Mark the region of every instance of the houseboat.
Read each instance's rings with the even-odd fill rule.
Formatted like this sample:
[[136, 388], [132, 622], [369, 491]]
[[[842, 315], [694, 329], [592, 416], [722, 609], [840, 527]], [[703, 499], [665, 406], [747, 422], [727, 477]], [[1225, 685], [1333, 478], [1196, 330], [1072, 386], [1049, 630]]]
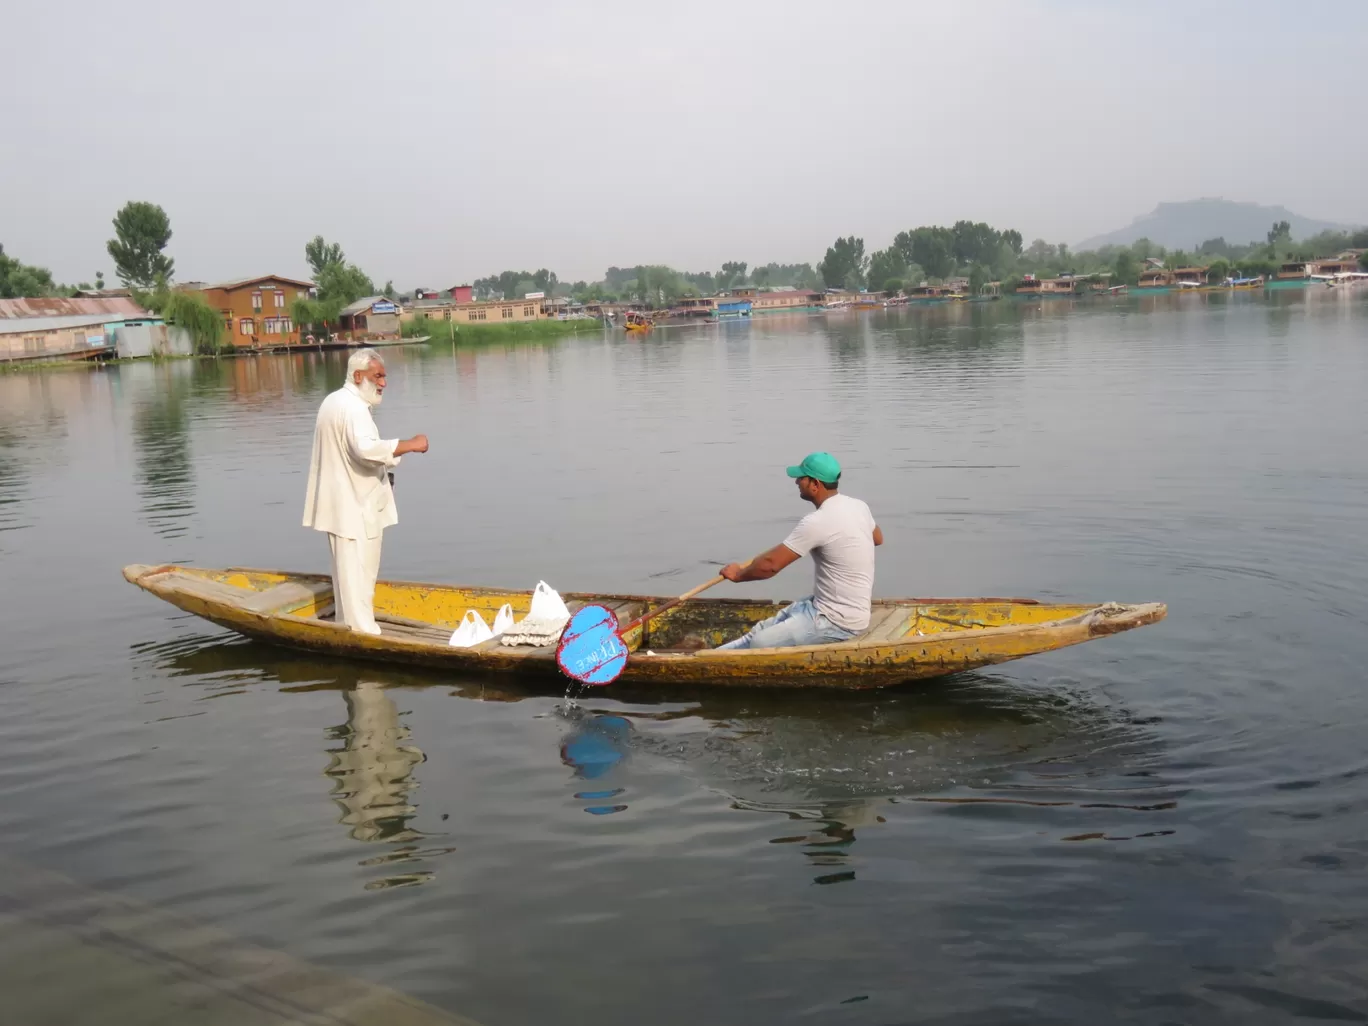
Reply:
[[921, 284], [917, 286], [906, 289], [906, 296], [908, 303], [925, 304], [948, 302], [952, 297], [953, 292], [950, 286]]
[[1267, 282], [1265, 287], [1271, 289], [1303, 288], [1310, 285], [1314, 264], [1309, 261], [1297, 260], [1281, 264], [1275, 275]]
[[752, 299], [752, 314], [764, 313], [805, 311], [822, 308], [823, 295], [819, 292], [807, 289], [783, 288], [771, 291], [757, 292]]
[[1174, 286], [1180, 290], [1202, 289], [1208, 287], [1207, 275], [1208, 267], [1181, 267], [1174, 270]]
[[1151, 293], [1172, 292], [1176, 287], [1176, 278], [1174, 272], [1160, 268], [1144, 270], [1140, 275], [1134, 291], [1138, 293]]

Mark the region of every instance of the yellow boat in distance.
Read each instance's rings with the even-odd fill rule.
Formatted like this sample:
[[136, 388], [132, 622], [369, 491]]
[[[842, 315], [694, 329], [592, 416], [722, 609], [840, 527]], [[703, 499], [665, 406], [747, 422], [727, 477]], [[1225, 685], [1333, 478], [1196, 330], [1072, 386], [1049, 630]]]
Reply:
[[[1166, 616], [1165, 604], [1048, 604], [1013, 598], [923, 599], [876, 599], [869, 629], [847, 642], [790, 648], [717, 651], [714, 646], [741, 635], [755, 623], [776, 613], [785, 603], [748, 599], [695, 599], [674, 608], [624, 636], [631, 655], [619, 680], [632, 683], [863, 689], [955, 673], [1077, 644], [1159, 621]], [[528, 612], [532, 592], [390, 581], [377, 582], [375, 614], [384, 634], [357, 633], [333, 622], [332, 585], [328, 576], [242, 568], [220, 570], [134, 564], [123, 568], [125, 579], [177, 607], [254, 639], [336, 657], [425, 666], [458, 673], [542, 676], [559, 674], [554, 647], [506, 647], [496, 638], [470, 648], [450, 648], [449, 637], [469, 608], [477, 611], [489, 622], [506, 602], [520, 619]], [[670, 599], [650, 596], [569, 594], [564, 597], [571, 612], [591, 602], [611, 608], [623, 624]]]

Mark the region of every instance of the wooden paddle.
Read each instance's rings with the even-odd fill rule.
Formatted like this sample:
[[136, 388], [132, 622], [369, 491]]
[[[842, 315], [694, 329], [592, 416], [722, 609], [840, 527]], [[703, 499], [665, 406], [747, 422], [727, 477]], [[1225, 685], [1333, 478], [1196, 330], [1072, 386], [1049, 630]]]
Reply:
[[676, 607], [726, 579], [719, 575], [621, 626], [614, 612], [601, 605], [585, 605], [573, 615], [564, 629], [557, 650], [557, 663], [564, 674], [583, 683], [600, 686], [612, 683], [624, 669], [629, 653], [625, 640], [625, 635], [665, 612]]

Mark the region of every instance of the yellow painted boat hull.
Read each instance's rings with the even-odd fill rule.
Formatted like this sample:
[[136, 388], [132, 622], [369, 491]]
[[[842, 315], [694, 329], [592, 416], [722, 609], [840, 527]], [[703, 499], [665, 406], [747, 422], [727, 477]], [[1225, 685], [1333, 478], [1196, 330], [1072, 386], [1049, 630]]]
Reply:
[[[1026, 599], [885, 599], [874, 602], [870, 629], [850, 641], [818, 646], [719, 652], [714, 648], [779, 610], [784, 603], [746, 599], [696, 599], [666, 612], [624, 638], [632, 652], [620, 680], [642, 684], [703, 684], [725, 686], [794, 686], [860, 689], [946, 675], [1069, 646], [1163, 620], [1164, 604], [1045, 604]], [[328, 576], [239, 568], [217, 570], [170, 566], [131, 565], [122, 570], [128, 581], [175, 606], [254, 639], [331, 656], [437, 668], [456, 673], [544, 676], [558, 674], [554, 647], [504, 647], [497, 638], [471, 648], [452, 648], [446, 642], [468, 609], [476, 609], [489, 623], [506, 602], [519, 618], [528, 612], [531, 592], [390, 581], [378, 582], [374, 604], [382, 635], [357, 633], [332, 621], [332, 586]], [[622, 624], [669, 599], [649, 596], [566, 594], [571, 610], [592, 602], [612, 608]]]

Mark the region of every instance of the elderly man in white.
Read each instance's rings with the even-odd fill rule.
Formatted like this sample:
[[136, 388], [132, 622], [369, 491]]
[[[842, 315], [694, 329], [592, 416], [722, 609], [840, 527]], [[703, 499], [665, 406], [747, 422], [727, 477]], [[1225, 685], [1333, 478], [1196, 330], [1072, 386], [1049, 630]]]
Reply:
[[350, 355], [345, 385], [325, 398], [316, 419], [303, 525], [328, 534], [332, 560], [335, 621], [356, 631], [380, 634], [374, 615], [374, 592], [379, 569], [383, 529], [398, 522], [388, 470], [398, 464], [402, 454], [428, 451], [428, 440], [424, 434], [405, 440], [381, 440], [371, 410], [381, 403], [386, 381], [384, 363], [373, 349], [362, 349]]

